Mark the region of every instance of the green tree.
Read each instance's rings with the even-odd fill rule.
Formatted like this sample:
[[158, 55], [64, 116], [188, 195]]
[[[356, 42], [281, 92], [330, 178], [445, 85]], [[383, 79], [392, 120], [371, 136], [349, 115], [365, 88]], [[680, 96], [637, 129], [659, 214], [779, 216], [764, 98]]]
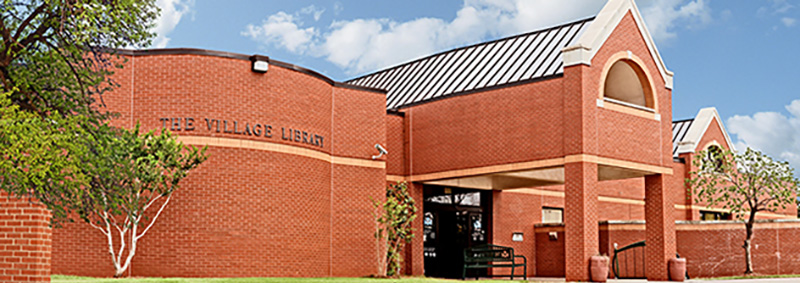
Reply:
[[[133, 130], [119, 130], [117, 135], [111, 138], [99, 139], [92, 150], [99, 157], [97, 163], [87, 167], [86, 174], [91, 176], [90, 186], [84, 189], [92, 191], [83, 195], [79, 215], [94, 228], [102, 232], [107, 239], [108, 247], [115, 269], [115, 277], [120, 277], [127, 268], [136, 252], [138, 242], [153, 226], [170, 201], [173, 194], [179, 187], [179, 182], [187, 176], [190, 171], [207, 159], [205, 148], [186, 147], [175, 139], [168, 130], [164, 129], [158, 135], [153, 130], [140, 136], [138, 124]], [[128, 234], [130, 237], [130, 246], [126, 246]], [[115, 233], [119, 241], [115, 242]], [[154, 214], [152, 208], [157, 208]]]
[[375, 234], [376, 239], [380, 242], [385, 241], [386, 254], [383, 262], [381, 262], [381, 275], [385, 275], [391, 277], [399, 277], [403, 260], [402, 253], [403, 248], [406, 243], [410, 243], [414, 236], [411, 225], [416, 216], [417, 210], [414, 200], [409, 193], [405, 182], [399, 182], [401, 183], [391, 184], [386, 188], [386, 201], [382, 203], [373, 200], [373, 204], [378, 211], [376, 217], [378, 228]]
[[707, 150], [698, 152], [693, 160], [696, 170], [690, 172], [690, 177], [687, 181], [694, 193], [697, 202], [705, 202], [710, 206], [721, 205], [723, 209], [728, 210], [739, 219], [743, 219], [746, 229], [746, 237], [742, 246], [745, 251], [746, 267], [745, 274], [753, 273], [753, 266], [751, 256], [751, 242], [753, 238], [753, 228], [757, 213], [761, 211], [776, 212], [778, 208], [785, 209], [787, 205], [796, 201], [798, 184], [792, 169], [787, 162], [776, 161], [758, 151], [748, 148], [742, 153], [735, 153], [729, 150], [723, 150], [718, 147], [712, 147]]
[[0, 189], [9, 194], [38, 200], [52, 210], [54, 222], [66, 219], [69, 211], [78, 208], [80, 201], [88, 192], [81, 189], [89, 185], [91, 178], [81, 169], [86, 164], [100, 164], [97, 155], [91, 151], [93, 143], [115, 134], [116, 130], [106, 125], [106, 119], [112, 115], [104, 109], [103, 94], [117, 85], [108, 77], [117, 68], [121, 67], [122, 59], [113, 54], [117, 48], [148, 45], [153, 35], [150, 31], [158, 12], [153, 0], [36, 0], [24, 1], [0, 0], [0, 85], [3, 93], [0, 97], [0, 169]]

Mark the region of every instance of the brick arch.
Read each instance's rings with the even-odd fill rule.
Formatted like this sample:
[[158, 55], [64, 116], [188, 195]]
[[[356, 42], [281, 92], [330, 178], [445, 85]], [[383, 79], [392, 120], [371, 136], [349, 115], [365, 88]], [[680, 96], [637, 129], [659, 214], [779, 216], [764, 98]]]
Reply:
[[599, 82], [598, 91], [598, 98], [602, 99], [606, 97], [605, 89], [610, 70], [618, 63], [624, 62], [634, 70], [638, 78], [641, 83], [645, 98], [645, 105], [641, 105], [641, 106], [653, 109], [658, 114], [658, 100], [653, 78], [643, 60], [630, 51], [620, 51], [610, 56], [604, 65]]

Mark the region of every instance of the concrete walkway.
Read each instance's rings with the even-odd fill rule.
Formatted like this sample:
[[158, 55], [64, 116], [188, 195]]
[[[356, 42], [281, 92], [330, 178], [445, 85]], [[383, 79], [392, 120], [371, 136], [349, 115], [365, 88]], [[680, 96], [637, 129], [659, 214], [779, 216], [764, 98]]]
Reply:
[[[704, 283], [800, 283], [800, 278], [763, 278], [761, 279], [742, 279], [720, 280], [692, 279], [683, 282]], [[611, 283], [636, 283], [659, 282], [663, 282], [665, 283], [670, 281], [649, 281], [642, 279], [610, 279], [606, 282]], [[564, 278], [529, 278], [529, 281], [534, 282], [565, 282]]]
[[[684, 282], [705, 283], [795, 283], [800, 282], [800, 278], [762, 278], [760, 279], [740, 279], [718, 280], [708, 280], [692, 279]], [[669, 282], [667, 281], [654, 281], [638, 280], [616, 279], [611, 279], [606, 282], [613, 283], [634, 283], [657, 282]]]

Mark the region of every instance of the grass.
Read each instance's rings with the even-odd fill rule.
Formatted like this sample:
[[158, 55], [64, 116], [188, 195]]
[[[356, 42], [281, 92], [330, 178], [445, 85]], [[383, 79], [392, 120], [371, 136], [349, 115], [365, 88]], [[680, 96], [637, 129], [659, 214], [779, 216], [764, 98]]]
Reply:
[[800, 274], [794, 274], [772, 275], [765, 275], [753, 274], [755, 275], [751, 275], [745, 276], [746, 275], [736, 276], [719, 277], [701, 278], [697, 278], [695, 279], [704, 280], [726, 280], [747, 279], [751, 279], [774, 278], [800, 278]]
[[[51, 275], [51, 283], [132, 283], [136, 282], [165, 283], [198, 283], [202, 282], [223, 283], [352, 283], [388, 283], [392, 282], [407, 283], [447, 283], [464, 282], [459, 280], [440, 279], [417, 277], [410, 277], [398, 279], [351, 278], [124, 278], [120, 279], [84, 277], [60, 275]], [[476, 281], [468, 281], [481, 283], [500, 282], [506, 283], [511, 282], [529, 282], [521, 280], [517, 281], [501, 280], [480, 280]]]

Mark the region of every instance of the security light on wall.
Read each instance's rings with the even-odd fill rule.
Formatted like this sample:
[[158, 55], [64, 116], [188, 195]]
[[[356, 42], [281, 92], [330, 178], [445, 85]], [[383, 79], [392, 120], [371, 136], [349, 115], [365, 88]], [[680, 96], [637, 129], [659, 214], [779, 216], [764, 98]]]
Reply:
[[251, 71], [259, 73], [265, 73], [268, 71], [269, 67], [269, 58], [266, 56], [256, 55], [254, 55], [250, 57], [251, 63]]
[[375, 147], [378, 150], [379, 154], [380, 155], [372, 156], [373, 161], [374, 160], [377, 159], [383, 156], [384, 155], [388, 154], [388, 151], [383, 147], [379, 144], [375, 144], [374, 148]]

